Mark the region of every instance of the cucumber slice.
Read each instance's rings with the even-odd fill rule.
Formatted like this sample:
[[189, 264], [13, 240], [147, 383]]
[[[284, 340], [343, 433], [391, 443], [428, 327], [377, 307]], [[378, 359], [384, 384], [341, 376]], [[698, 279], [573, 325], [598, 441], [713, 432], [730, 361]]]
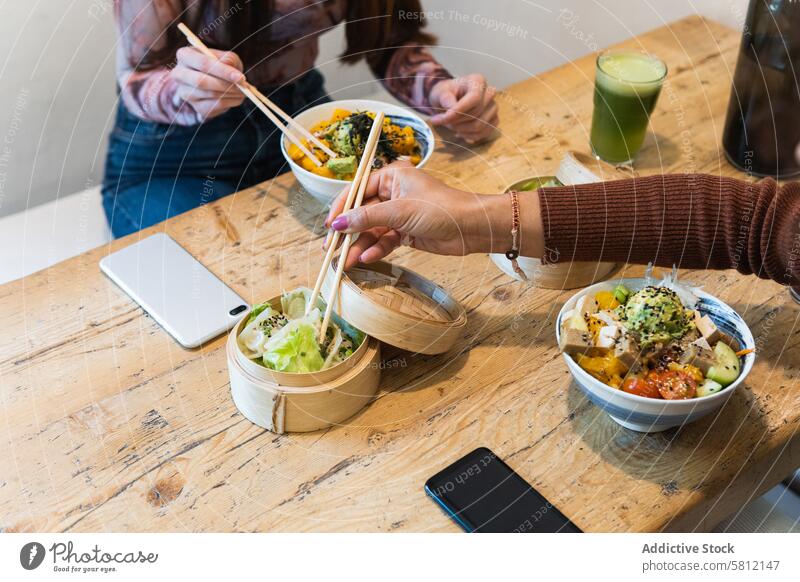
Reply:
[[710, 395], [719, 392], [723, 387], [721, 384], [711, 379], [707, 378], [697, 389], [696, 396], [699, 397], [709, 396]]
[[326, 165], [336, 176], [345, 175], [355, 172], [357, 168], [356, 156], [347, 156], [345, 157], [333, 158], [329, 160]]
[[709, 368], [706, 377], [724, 386], [728, 385], [735, 381], [738, 377], [740, 372], [740, 362], [733, 349], [720, 340], [714, 347], [715, 359], [715, 363]]
[[618, 284], [614, 289], [612, 293], [617, 301], [621, 304], [625, 304], [627, 301], [631, 293], [629, 289], [622, 284]]

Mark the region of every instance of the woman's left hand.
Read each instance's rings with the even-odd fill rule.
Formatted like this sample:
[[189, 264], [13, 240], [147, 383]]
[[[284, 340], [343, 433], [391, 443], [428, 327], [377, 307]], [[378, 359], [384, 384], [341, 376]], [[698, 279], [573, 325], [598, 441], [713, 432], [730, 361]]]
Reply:
[[436, 110], [443, 111], [431, 117], [430, 121], [435, 126], [443, 126], [453, 131], [468, 143], [473, 144], [487, 140], [496, 134], [496, 128], [499, 120], [494, 88], [489, 86], [484, 76], [480, 74], [471, 74], [459, 78], [443, 80], [435, 84], [431, 90], [429, 97], [430, 104]]

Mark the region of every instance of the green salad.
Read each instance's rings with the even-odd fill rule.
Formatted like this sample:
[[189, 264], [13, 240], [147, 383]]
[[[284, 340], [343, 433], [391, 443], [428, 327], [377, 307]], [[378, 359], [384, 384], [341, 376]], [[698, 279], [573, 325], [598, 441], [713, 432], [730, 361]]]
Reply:
[[306, 307], [312, 291], [306, 287], [282, 294], [280, 310], [275, 309], [268, 302], [254, 306], [244, 327], [238, 337], [238, 345], [245, 356], [269, 369], [284, 372], [311, 373], [326, 369], [344, 361], [359, 347], [364, 339], [364, 334], [333, 314], [323, 342], [318, 342], [325, 307], [321, 298], [306, 316]]

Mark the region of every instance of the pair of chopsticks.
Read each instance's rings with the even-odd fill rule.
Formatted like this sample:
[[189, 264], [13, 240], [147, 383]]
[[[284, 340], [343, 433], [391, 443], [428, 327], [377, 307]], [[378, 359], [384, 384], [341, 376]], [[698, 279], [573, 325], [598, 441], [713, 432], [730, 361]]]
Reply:
[[[331, 158], [336, 158], [337, 154], [310, 132], [303, 127], [290, 116], [263, 94], [254, 86], [245, 80], [237, 84], [237, 88], [262, 112], [277, 126], [280, 131], [310, 159], [316, 166], [321, 167], [322, 163], [302, 142], [292, 131], [295, 131], [317, 147]], [[219, 60], [208, 48], [199, 37], [194, 34], [184, 23], [179, 23], [177, 27], [184, 34], [191, 45], [201, 51], [205, 56], [214, 60]], [[291, 130], [279, 120], [276, 114], [285, 120]]]
[[[382, 129], [384, 117], [384, 112], [377, 112], [375, 117], [359, 164], [344, 205], [343, 212], [359, 207], [363, 200], [375, 157], [378, 143]], [[341, 281], [347, 256], [353, 239], [353, 233], [347, 233], [341, 248], [334, 281], [330, 290], [319, 338], [320, 344], [324, 341], [327, 329]], [[334, 230], [320, 271], [306, 309], [306, 315], [315, 306], [322, 284], [337, 248], [341, 232]]]

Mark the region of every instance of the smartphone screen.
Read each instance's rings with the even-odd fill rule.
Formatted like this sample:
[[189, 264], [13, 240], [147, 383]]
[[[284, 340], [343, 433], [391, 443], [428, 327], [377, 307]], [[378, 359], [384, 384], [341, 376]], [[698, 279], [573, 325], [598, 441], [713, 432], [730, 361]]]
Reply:
[[577, 533], [581, 531], [557, 509], [489, 449], [482, 447], [471, 452], [428, 480], [425, 486], [426, 492], [467, 532], [519, 533]]

